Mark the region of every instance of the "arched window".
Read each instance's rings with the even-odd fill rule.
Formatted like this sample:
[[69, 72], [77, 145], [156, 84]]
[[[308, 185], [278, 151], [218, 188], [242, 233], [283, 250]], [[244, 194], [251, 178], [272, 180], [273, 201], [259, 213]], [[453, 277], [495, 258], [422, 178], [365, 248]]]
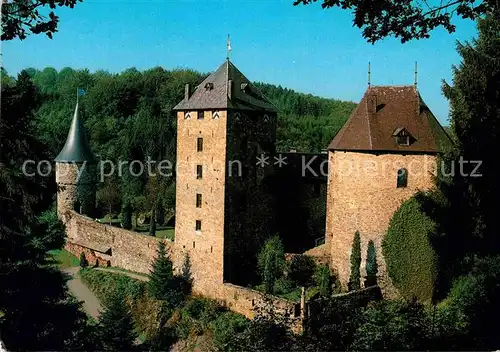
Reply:
[[402, 168], [398, 170], [397, 177], [397, 188], [407, 187], [408, 177], [408, 173], [407, 169], [403, 168]]

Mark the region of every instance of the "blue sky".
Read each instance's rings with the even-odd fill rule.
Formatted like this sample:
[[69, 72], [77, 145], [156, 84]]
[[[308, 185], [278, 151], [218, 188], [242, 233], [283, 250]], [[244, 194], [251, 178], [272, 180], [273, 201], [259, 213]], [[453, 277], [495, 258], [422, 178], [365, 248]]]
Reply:
[[367, 63], [371, 61], [373, 85], [413, 84], [414, 61], [418, 61], [419, 79], [418, 85], [422, 96], [441, 122], [447, 124], [448, 116], [448, 103], [441, 93], [441, 79], [451, 80], [451, 65], [461, 62], [455, 48], [456, 40], [468, 40], [476, 35], [474, 22], [457, 20], [457, 32], [450, 35], [443, 30], [434, 31], [430, 39], [402, 44], [393, 37], [371, 45], [361, 37], [361, 30], [352, 27], [352, 16], [349, 12], [336, 9], [323, 10], [319, 4], [292, 7], [293, 0], [212, 0], [170, 1], [136, 0], [108, 1], [87, 0], [76, 5], [74, 9], [57, 9], [60, 20], [59, 30], [51, 41], [43, 35], [31, 36], [23, 41], [16, 40], [2, 43], [3, 65], [11, 75], [27, 67], [43, 68], [49, 66], [59, 69], [64, 67], [87, 68], [93, 71], [100, 69], [116, 72], [132, 67], [143, 69], [159, 66], [167, 68], [185, 67], [207, 72], [216, 69], [226, 56], [226, 37], [230, 32], [232, 46], [231, 59], [249, 79], [271, 83], [324, 97], [359, 101], [367, 87]]

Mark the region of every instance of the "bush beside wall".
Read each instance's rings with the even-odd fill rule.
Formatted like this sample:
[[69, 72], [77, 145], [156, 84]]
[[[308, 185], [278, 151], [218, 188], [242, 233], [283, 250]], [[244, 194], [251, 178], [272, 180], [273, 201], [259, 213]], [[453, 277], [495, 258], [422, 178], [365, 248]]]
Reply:
[[436, 225], [427, 215], [423, 213], [417, 199], [412, 197], [401, 205], [390, 221], [388, 230], [383, 242], [383, 253], [386, 261], [388, 272], [393, 284], [403, 296], [410, 299], [416, 297], [423, 302], [432, 300], [437, 281], [437, 257], [431, 241], [435, 233]]

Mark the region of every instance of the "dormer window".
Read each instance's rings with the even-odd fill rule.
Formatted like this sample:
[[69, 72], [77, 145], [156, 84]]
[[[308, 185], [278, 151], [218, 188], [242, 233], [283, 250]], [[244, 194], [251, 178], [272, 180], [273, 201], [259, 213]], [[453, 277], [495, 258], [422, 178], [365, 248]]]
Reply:
[[395, 136], [396, 143], [400, 146], [409, 146], [414, 139], [411, 135], [406, 129], [407, 128], [399, 128], [394, 131], [393, 136], [394, 138]]
[[240, 87], [243, 92], [245, 92], [247, 88], [248, 84], [246, 83], [241, 83]]
[[207, 82], [204, 87], [206, 91], [212, 90], [214, 87], [213, 83], [209, 82]]

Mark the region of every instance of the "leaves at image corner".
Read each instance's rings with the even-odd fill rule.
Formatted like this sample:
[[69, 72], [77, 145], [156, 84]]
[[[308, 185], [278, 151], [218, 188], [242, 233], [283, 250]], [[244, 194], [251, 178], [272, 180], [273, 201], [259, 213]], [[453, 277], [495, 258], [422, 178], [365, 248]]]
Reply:
[[13, 0], [2, 2], [2, 30], [1, 41], [12, 40], [16, 38], [23, 40], [30, 34], [38, 34], [43, 33], [52, 39], [53, 34], [57, 31], [59, 17], [52, 11], [58, 7], [68, 7], [73, 8], [77, 2], [81, 2], [84, 0]]

